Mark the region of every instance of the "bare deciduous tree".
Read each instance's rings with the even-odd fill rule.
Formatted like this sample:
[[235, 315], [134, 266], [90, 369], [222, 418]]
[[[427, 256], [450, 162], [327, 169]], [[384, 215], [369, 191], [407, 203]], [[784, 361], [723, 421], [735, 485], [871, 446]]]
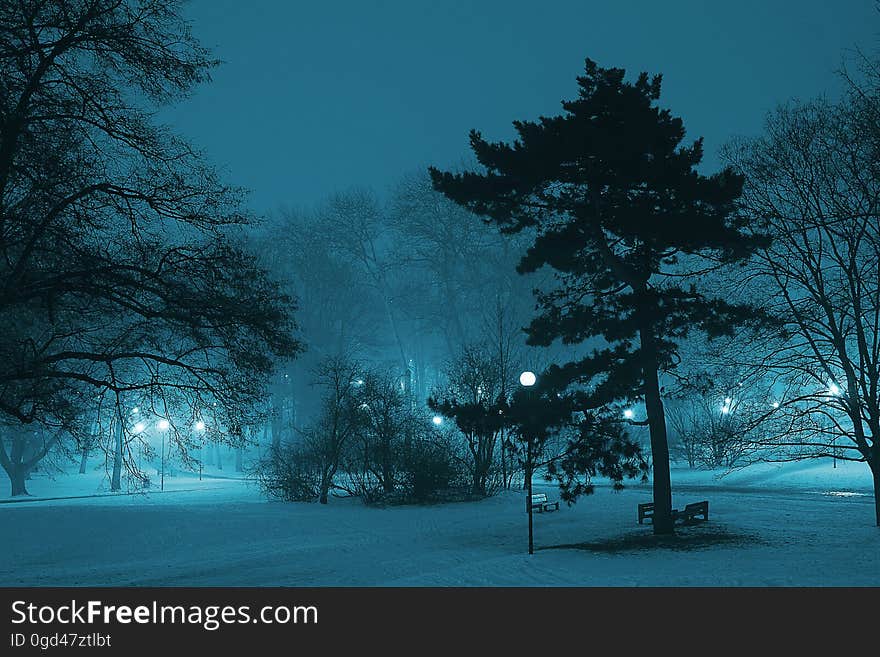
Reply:
[[[161, 0], [66, 0], [52, 3], [27, 0], [0, 5], [0, 324], [3, 328], [0, 409], [6, 421], [78, 432], [83, 400], [94, 399], [95, 388], [123, 398], [142, 397], [151, 411], [167, 416], [184, 408], [212, 408], [219, 426], [248, 411], [262, 395], [263, 379], [276, 360], [298, 351], [289, 316], [292, 305], [256, 264], [253, 256], [232, 245], [235, 231], [249, 222], [239, 191], [224, 184], [193, 148], [151, 121], [155, 106], [176, 99], [207, 78], [214, 61], [192, 36], [176, 2]], [[171, 433], [177, 450], [185, 451], [186, 442], [177, 431]]]
[[[738, 144], [729, 150], [730, 159], [746, 174], [748, 182], [744, 199], [746, 211], [767, 222], [774, 236], [773, 246], [758, 259], [756, 278], [759, 289], [772, 290], [767, 304], [784, 320], [787, 329], [759, 365], [776, 376], [784, 392], [775, 409], [765, 414], [763, 444], [779, 447], [778, 459], [833, 457], [866, 462], [873, 472], [875, 491], [880, 491], [880, 249], [880, 123], [877, 118], [879, 84], [863, 88], [853, 87], [847, 97], [837, 105], [826, 100], [790, 104], [775, 111], [767, 120], [765, 137]], [[880, 526], [880, 498], [877, 494], [876, 519]]]

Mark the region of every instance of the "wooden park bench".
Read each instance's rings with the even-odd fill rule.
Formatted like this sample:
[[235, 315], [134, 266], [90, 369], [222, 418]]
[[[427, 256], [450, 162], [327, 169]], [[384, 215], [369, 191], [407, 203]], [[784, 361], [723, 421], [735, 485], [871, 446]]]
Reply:
[[[536, 510], [539, 512], [557, 510], [559, 509], [559, 501], [549, 501], [547, 495], [544, 493], [534, 493], [531, 497], [531, 510]], [[526, 511], [529, 512], [529, 499], [527, 495], [527, 506]]]
[[[706, 500], [686, 505], [684, 509], [680, 511], [675, 509], [672, 510], [673, 520], [683, 520], [685, 524], [690, 524], [699, 520], [708, 521], [709, 517], [709, 502]], [[700, 518], [697, 516], [703, 516]]]
[[[682, 510], [672, 509], [673, 522], [681, 520], [686, 524], [690, 524], [700, 520], [703, 521], [708, 521], [709, 517], [709, 502], [706, 500], [689, 504]], [[642, 525], [645, 519], [651, 519], [653, 524], [654, 507], [654, 503], [644, 503], [638, 505], [638, 523]]]

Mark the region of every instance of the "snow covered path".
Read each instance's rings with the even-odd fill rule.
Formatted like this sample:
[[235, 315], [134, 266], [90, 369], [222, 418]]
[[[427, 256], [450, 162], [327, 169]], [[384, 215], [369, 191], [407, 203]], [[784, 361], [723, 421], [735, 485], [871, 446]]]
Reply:
[[327, 506], [265, 502], [245, 483], [232, 481], [202, 491], [0, 505], [6, 557], [0, 565], [0, 585], [190, 586], [555, 585], [880, 585], [880, 530], [873, 525], [873, 498], [869, 495], [841, 496], [755, 486], [752, 493], [719, 488], [710, 492], [682, 490], [675, 498], [676, 505], [709, 498], [712, 522], [680, 532], [699, 543], [686, 548], [645, 547], [640, 542], [650, 539], [650, 527], [635, 524], [637, 503], [651, 498], [647, 488], [632, 488], [616, 493], [604, 487], [573, 507], [535, 517], [536, 555], [526, 556], [526, 521], [521, 493], [507, 493], [481, 502], [419, 507], [367, 508], [355, 500], [334, 500]]

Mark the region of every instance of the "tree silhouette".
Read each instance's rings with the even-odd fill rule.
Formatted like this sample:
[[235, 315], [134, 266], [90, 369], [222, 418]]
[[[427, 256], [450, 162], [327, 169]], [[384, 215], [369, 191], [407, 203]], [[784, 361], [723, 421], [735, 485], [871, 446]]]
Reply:
[[[214, 427], [233, 425], [260, 398], [266, 376], [278, 359], [298, 352], [290, 314], [293, 303], [256, 263], [256, 257], [235, 246], [236, 233], [251, 222], [239, 191], [226, 185], [191, 146], [153, 123], [155, 108], [185, 95], [195, 84], [207, 80], [215, 62], [192, 36], [177, 3], [164, 0], [62, 0], [50, 3], [26, 0], [0, 4], [0, 317], [0, 343], [0, 426], [7, 427], [12, 451], [20, 455], [18, 425], [44, 426], [75, 433], [84, 415], [82, 405], [106, 390], [166, 417], [175, 408], [213, 408]], [[25, 492], [22, 479], [34, 461], [7, 458], [0, 441], [0, 462], [10, 473], [14, 492]], [[176, 447], [184, 451], [183, 441], [174, 433]]]
[[641, 73], [634, 82], [626, 82], [623, 68], [602, 68], [588, 58], [576, 100], [562, 102], [563, 115], [513, 123], [519, 138], [511, 144], [486, 142], [478, 131], [471, 132], [470, 144], [484, 172], [452, 173], [429, 169], [435, 188], [508, 233], [531, 230], [535, 238], [517, 268], [523, 274], [548, 266], [556, 272], [556, 287], [536, 294], [540, 312], [527, 329], [531, 345], [548, 345], [558, 339], [569, 344], [587, 343], [594, 350], [585, 357], [546, 372], [559, 385], [578, 386], [582, 408], [597, 408], [614, 400], [644, 399], [651, 439], [656, 533], [672, 533], [671, 494], [667, 437], [659, 374], [676, 365], [676, 341], [698, 328], [712, 335], [729, 333], [735, 325], [755, 317], [751, 308], [714, 298], [696, 288], [699, 272], [746, 259], [767, 238], [744, 234], [742, 220], [733, 212], [744, 181], [729, 168], [707, 177], [695, 170], [703, 155], [701, 139], [686, 146], [683, 121], [658, 106], [662, 78]]

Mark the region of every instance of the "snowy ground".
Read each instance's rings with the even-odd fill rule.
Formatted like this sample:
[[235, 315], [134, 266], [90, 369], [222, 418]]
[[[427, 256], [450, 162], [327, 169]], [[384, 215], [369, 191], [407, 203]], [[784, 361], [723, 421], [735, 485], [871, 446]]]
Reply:
[[103, 493], [99, 497], [0, 504], [5, 558], [0, 566], [0, 585], [192, 586], [423, 585], [725, 585], [880, 585], [880, 529], [875, 527], [870, 478], [865, 464], [843, 464], [835, 470], [828, 464], [759, 465], [718, 479], [718, 473], [675, 471], [676, 506], [709, 498], [711, 522], [681, 530], [675, 543], [655, 545], [649, 526], [636, 525], [636, 505], [651, 498], [647, 487], [632, 487], [617, 494], [605, 486], [573, 507], [535, 517], [536, 555], [526, 555], [526, 521], [522, 493], [510, 492], [480, 502], [418, 507], [367, 508], [355, 500], [334, 500], [327, 506], [265, 502], [245, 480], [174, 476], [163, 493], [109, 496], [94, 475], [64, 477], [53, 482], [34, 477], [29, 486], [34, 495]]

